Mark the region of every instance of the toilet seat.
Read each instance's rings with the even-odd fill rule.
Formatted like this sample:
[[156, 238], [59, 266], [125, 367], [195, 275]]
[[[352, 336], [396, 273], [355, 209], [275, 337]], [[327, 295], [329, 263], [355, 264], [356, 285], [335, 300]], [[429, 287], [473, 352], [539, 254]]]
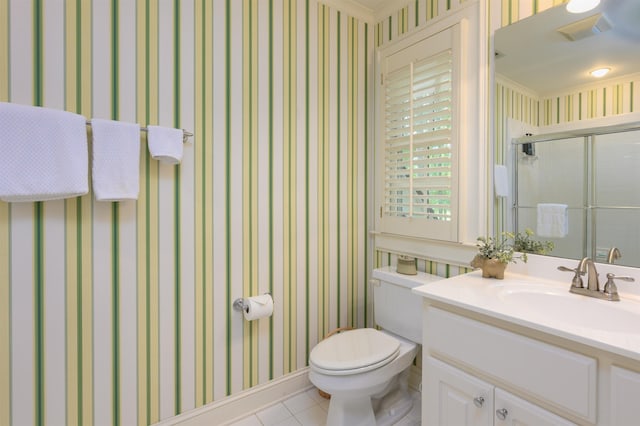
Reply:
[[352, 330], [335, 335], [328, 339], [322, 341], [310, 352], [310, 366], [320, 373], [330, 375], [348, 375], [362, 373], [379, 368], [395, 359], [398, 355], [400, 348], [400, 342], [391, 336], [371, 328]]

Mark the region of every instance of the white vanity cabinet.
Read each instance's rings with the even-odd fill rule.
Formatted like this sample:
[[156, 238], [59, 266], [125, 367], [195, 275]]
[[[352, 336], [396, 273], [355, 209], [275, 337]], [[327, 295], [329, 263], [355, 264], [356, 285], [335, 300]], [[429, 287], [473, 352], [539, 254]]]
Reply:
[[635, 425], [640, 424], [640, 373], [616, 366], [611, 366], [610, 418], [609, 424], [614, 425]]
[[423, 328], [423, 395], [422, 424], [426, 426], [491, 425], [529, 425], [534, 426], [557, 425], [640, 426], [640, 362], [633, 357], [574, 342], [566, 338], [521, 326], [486, 314], [426, 299], [424, 305]]
[[580, 420], [587, 424], [596, 424], [598, 362], [596, 358], [572, 351], [447, 310], [427, 304], [424, 312], [423, 335], [423, 388], [427, 389], [422, 421], [426, 425], [456, 425], [461, 424], [484, 425], [574, 425], [562, 416]]
[[532, 255], [526, 265], [506, 272], [504, 280], [484, 278], [476, 271], [414, 288], [413, 292], [423, 298], [422, 425], [521, 425], [640, 426], [640, 284], [640, 268], [627, 268], [614, 265], [598, 265], [600, 273], [634, 277], [637, 283], [619, 285], [620, 301], [614, 302], [569, 293], [565, 273], [557, 267], [570, 264], [570, 260]]
[[493, 386], [441, 361], [428, 356], [423, 365], [423, 371], [429, 371], [428, 380], [423, 380], [423, 397], [426, 404], [423, 408], [423, 424], [430, 425], [488, 426], [493, 424]]
[[494, 386], [457, 368], [431, 357], [427, 357], [426, 364], [430, 376], [422, 390], [426, 393], [423, 424], [431, 425], [489, 426], [493, 425], [508, 426], [516, 425], [523, 426], [567, 426], [575, 424], [501, 389]]
[[499, 426], [568, 426], [575, 424], [540, 407], [501, 389], [496, 388], [494, 397], [495, 419], [494, 425]]

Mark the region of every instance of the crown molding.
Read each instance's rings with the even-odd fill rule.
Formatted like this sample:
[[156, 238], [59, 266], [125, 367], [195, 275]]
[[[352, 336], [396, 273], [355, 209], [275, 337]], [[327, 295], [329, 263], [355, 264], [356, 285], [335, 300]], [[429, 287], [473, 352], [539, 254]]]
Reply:
[[375, 16], [372, 10], [352, 0], [318, 0], [318, 4], [324, 4], [340, 11], [369, 23], [375, 23]]

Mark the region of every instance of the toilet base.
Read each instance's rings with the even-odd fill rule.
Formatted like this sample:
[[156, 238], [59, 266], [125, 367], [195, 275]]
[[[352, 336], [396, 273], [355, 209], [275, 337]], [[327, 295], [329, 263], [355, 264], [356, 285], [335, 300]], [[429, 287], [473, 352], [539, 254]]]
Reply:
[[347, 397], [340, 397], [332, 396], [327, 417], [327, 425], [342, 425], [365, 426], [370, 426], [376, 424], [375, 418], [371, 403], [371, 398], [367, 396], [353, 398]]
[[414, 401], [410, 394], [406, 391], [398, 388], [397, 390], [387, 395], [375, 412], [375, 424], [378, 426], [391, 426], [407, 415], [413, 408]]
[[409, 393], [407, 384], [408, 378], [408, 370], [405, 370], [391, 381], [383, 391], [377, 394], [381, 397], [342, 395], [332, 395], [327, 420], [327, 425], [346, 426], [391, 426], [410, 412], [413, 407], [414, 400]]

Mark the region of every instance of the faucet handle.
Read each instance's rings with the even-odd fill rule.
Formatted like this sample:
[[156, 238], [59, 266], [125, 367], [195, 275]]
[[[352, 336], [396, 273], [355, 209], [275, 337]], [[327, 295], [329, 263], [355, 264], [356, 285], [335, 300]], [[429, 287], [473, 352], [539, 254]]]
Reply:
[[580, 268], [571, 268], [563, 266], [558, 266], [557, 269], [564, 272], [572, 272], [576, 275], [572, 278], [572, 287], [579, 288], [583, 288], [583, 281], [581, 276], [586, 274], [582, 270], [581, 272]]
[[614, 278], [615, 279], [621, 280], [629, 282], [633, 282], [636, 280], [632, 277], [628, 276], [617, 276], [612, 273], [606, 273], [607, 281], [604, 287], [603, 292], [614, 297], [615, 298], [611, 300], [619, 300], [618, 296], [617, 287], [614, 282]]
[[628, 276], [616, 276], [615, 274], [611, 273], [607, 273], [606, 275], [608, 280], [611, 280], [616, 279], [625, 281], [629, 282], [633, 282], [636, 280], [632, 277]]

